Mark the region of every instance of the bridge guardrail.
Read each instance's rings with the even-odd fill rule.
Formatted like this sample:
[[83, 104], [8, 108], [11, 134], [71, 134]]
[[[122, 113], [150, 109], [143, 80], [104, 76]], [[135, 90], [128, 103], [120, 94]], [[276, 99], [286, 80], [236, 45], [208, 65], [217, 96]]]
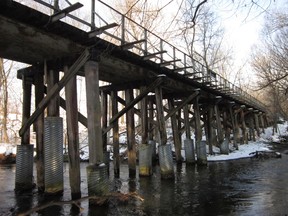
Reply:
[[[208, 86], [222, 94], [227, 95], [227, 94], [234, 99], [245, 103], [260, 110], [265, 110], [265, 105], [248, 93], [215, 72], [205, 67], [202, 57], [197, 53], [193, 53], [193, 56], [190, 56], [178, 48], [158, 36], [154, 33], [145, 28], [128, 17], [116, 10], [106, 3], [101, 0], [91, 0], [91, 18], [90, 23], [84, 20], [79, 18], [75, 15], [67, 14], [68, 18], [64, 21], [75, 26], [75, 21], [81, 23], [81, 28], [88, 32], [111, 24], [106, 20], [113, 20], [114, 23], [118, 24], [116, 27], [103, 30], [97, 37], [105, 40], [129, 50], [145, 59], [152, 61], [177, 73], [196, 81], [201, 84]], [[37, 0], [30, 0], [48, 8], [50, 12], [42, 8], [43, 12], [49, 15], [60, 9], [55, 8], [49, 1]], [[64, 0], [60, 6], [64, 8], [72, 4], [68, 0]], [[96, 7], [96, 1], [103, 6]], [[80, 28], [78, 24], [76, 27]]]

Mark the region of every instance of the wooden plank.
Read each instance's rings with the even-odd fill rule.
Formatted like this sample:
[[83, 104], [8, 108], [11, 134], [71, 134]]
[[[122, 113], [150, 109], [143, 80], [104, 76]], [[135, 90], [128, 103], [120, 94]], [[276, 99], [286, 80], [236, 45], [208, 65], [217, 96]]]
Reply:
[[192, 95], [188, 96], [185, 100], [180, 103], [182, 104], [180, 104], [169, 112], [165, 117], [165, 121], [173, 115], [179, 110], [183, 108], [183, 107], [194, 99], [199, 93], [199, 91], [195, 91]]
[[209, 105], [207, 113], [207, 123], [206, 121], [208, 136], [207, 138], [209, 147], [209, 152], [212, 156], [213, 152], [213, 145], [217, 146], [215, 145], [217, 144], [213, 142], [215, 141], [213, 130], [214, 130], [213, 125], [213, 118], [214, 114], [213, 110], [213, 106]]
[[162, 89], [161, 87], [157, 87], [155, 90], [156, 104], [157, 115], [158, 127], [160, 138], [160, 145], [166, 145], [167, 143], [167, 134], [165, 124], [164, 114], [163, 103]]
[[[66, 109], [67, 134], [68, 136], [68, 145], [69, 167], [69, 178], [71, 190], [71, 195], [72, 199], [77, 199], [81, 197], [81, 190], [80, 183], [81, 185], [80, 169], [80, 165], [79, 142], [79, 138], [78, 119], [77, 110], [78, 112], [77, 99], [77, 85], [76, 76], [72, 77], [65, 87]], [[68, 66], [64, 66], [64, 74], [69, 72]]]
[[48, 105], [51, 99], [61, 91], [61, 90], [67, 83], [79, 70], [87, 60], [89, 58], [90, 54], [87, 48], [85, 50], [69, 69], [69, 73], [65, 74], [64, 75], [62, 79], [56, 84], [53, 87], [47, 94], [45, 98], [40, 102], [37, 108], [27, 121], [24, 124], [19, 131], [19, 135], [22, 137], [24, 133], [31, 125], [44, 110]]
[[89, 164], [99, 164], [103, 163], [103, 145], [102, 138], [101, 115], [100, 95], [99, 86], [99, 66], [98, 62], [94, 61], [89, 61], [85, 63], [85, 73], [86, 89], [87, 107], [88, 129], [88, 133], [89, 155]]
[[[179, 133], [177, 124], [176, 113], [175, 114], [171, 116], [171, 120], [173, 136], [175, 149], [176, 162], [179, 163], [183, 162], [182, 161], [181, 150], [181, 143], [179, 137]], [[169, 110], [175, 109], [174, 108], [174, 103], [173, 99], [169, 99], [168, 102]]]
[[[127, 112], [126, 117], [127, 135], [128, 153], [128, 159], [129, 177], [131, 178], [135, 178], [136, 176], [136, 151], [135, 132], [134, 112], [134, 110], [133, 109], [129, 109]], [[133, 93], [133, 89], [127, 89], [126, 91], [125, 89], [125, 94], [126, 104], [129, 105], [134, 99]]]
[[[37, 183], [38, 191], [40, 192], [44, 192], [44, 185], [45, 187], [44, 178], [44, 113], [41, 113], [36, 119], [35, 124], [34, 122], [36, 133], [36, 161], [37, 179]], [[37, 108], [39, 104], [42, 100], [44, 97], [44, 79], [43, 75], [44, 74], [39, 71], [35, 74], [34, 80], [35, 88], [35, 108]]]
[[218, 146], [219, 146], [223, 143], [224, 139], [222, 124], [220, 116], [219, 105], [217, 104], [214, 105], [214, 109], [216, 120], [217, 130]]
[[140, 94], [132, 101], [130, 103], [126, 104], [126, 106], [119, 112], [109, 120], [109, 125], [103, 132], [103, 133], [107, 133], [112, 127], [112, 124], [123, 115], [128, 111], [133, 108], [135, 104], [136, 104], [144, 98], [148, 93], [153, 91], [156, 87], [162, 84], [165, 78], [163, 77], [159, 77], [150, 85]]
[[[148, 143], [148, 118], [147, 101], [147, 97], [144, 97], [141, 101], [141, 126], [142, 132], [141, 130], [142, 142], [144, 144]], [[140, 93], [141, 93], [145, 90], [144, 87], [141, 87], [140, 89]]]
[[[108, 123], [108, 97], [107, 93], [106, 93], [102, 91], [101, 90], [102, 110], [102, 127], [105, 128], [107, 127]], [[107, 133], [103, 134], [103, 151], [106, 152], [107, 150], [107, 142], [108, 140]]]
[[[184, 125], [185, 129], [186, 139], [191, 139], [191, 131], [189, 117], [189, 108], [187, 103], [184, 107]], [[181, 124], [181, 121], [179, 121], [178, 124]]]
[[153, 132], [154, 124], [153, 126], [154, 117], [154, 113], [153, 100], [150, 99], [148, 102], [149, 106], [148, 115], [149, 113], [149, 119], [148, 130], [148, 134], [149, 140], [153, 140], [154, 136], [153, 137]]
[[248, 140], [246, 127], [245, 118], [244, 110], [242, 109], [241, 108], [240, 114], [241, 124], [242, 136], [243, 142], [244, 144], [248, 144]]
[[[31, 108], [31, 92], [32, 86], [31, 82], [26, 79], [26, 77], [23, 77], [22, 81], [23, 95], [22, 115], [22, 124], [25, 124], [28, 120], [30, 116]], [[21, 145], [29, 145], [30, 143], [30, 128], [27, 128], [27, 129], [21, 138]]]
[[[119, 178], [120, 176], [120, 164], [119, 145], [119, 130], [118, 119], [113, 122], [113, 156], [114, 172], [114, 176], [115, 178]], [[111, 94], [112, 115], [113, 116], [115, 116], [118, 112], [117, 93], [117, 91], [112, 91]]]
[[[53, 98], [51, 98], [47, 108], [47, 115], [50, 116], [55, 116], [53, 117], [59, 116], [60, 112], [59, 105], [59, 92], [56, 94], [55, 94]], [[59, 82], [59, 72], [57, 71], [51, 70], [50, 69], [46, 75], [47, 79], [47, 93], [48, 95], [50, 90], [51, 91], [54, 85]]]

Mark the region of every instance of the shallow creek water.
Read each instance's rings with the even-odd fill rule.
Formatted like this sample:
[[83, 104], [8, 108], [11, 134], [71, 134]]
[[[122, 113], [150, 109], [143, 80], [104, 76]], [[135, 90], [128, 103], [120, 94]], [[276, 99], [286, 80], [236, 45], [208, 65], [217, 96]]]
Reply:
[[[278, 159], [273, 158], [269, 159], [244, 159], [231, 161], [215, 162], [209, 162], [208, 167], [186, 166], [184, 162], [180, 167], [175, 164], [175, 180], [161, 180], [159, 167], [155, 165], [153, 176], [143, 178], [129, 179], [128, 174], [128, 167], [124, 164], [120, 166], [121, 171], [119, 179], [113, 179], [113, 163], [110, 164], [110, 187], [111, 191], [119, 191], [123, 193], [135, 192], [145, 200], [133, 199], [125, 204], [110, 203], [107, 207], [99, 207], [89, 206], [88, 200], [81, 202], [82, 212], [80, 212], [78, 207], [67, 205], [50, 207], [32, 215], [50, 215], [54, 216], [61, 215], [163, 215], [167, 216], [182, 215], [281, 215], [288, 215], [288, 155], [284, 154], [284, 150], [288, 149], [288, 144], [275, 147], [278, 151], [282, 153], [282, 158]], [[14, 191], [15, 165], [0, 165], [0, 215], [15, 215], [36, 206], [51, 201], [42, 195], [38, 194], [36, 190], [31, 193], [16, 195]], [[68, 171], [68, 163], [64, 164], [64, 176], [65, 190], [63, 196], [57, 198], [57, 200], [70, 200], [69, 180]], [[82, 191], [82, 196], [87, 196], [87, 188], [86, 169], [87, 163], [81, 163]]]

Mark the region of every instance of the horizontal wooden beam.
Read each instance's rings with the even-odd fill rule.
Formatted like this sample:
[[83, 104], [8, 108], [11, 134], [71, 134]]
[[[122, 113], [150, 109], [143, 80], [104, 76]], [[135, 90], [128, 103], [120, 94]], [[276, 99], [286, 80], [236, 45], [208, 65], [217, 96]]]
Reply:
[[140, 101], [150, 92], [154, 91], [155, 88], [161, 85], [164, 81], [165, 77], [159, 77], [150, 85], [141, 93], [133, 100], [128, 104], [120, 111], [114, 116], [109, 120], [109, 125], [103, 132], [103, 133], [107, 133], [113, 126], [113, 123], [117, 120], [129, 110], [134, 107], [134, 105], [138, 103]]
[[26, 122], [24, 122], [19, 132], [20, 137], [22, 137], [27, 129], [32, 125], [37, 118], [44, 110], [48, 105], [51, 99], [55, 97], [55, 95], [59, 93], [64, 86], [69, 82], [72, 77], [76, 75], [76, 74], [79, 70], [85, 63], [88, 59], [90, 55], [90, 52], [86, 48], [83, 53], [80, 56], [69, 69], [67, 73], [65, 73], [63, 77], [59, 82], [55, 84], [47, 94], [45, 98], [40, 102], [38, 106], [34, 112]]

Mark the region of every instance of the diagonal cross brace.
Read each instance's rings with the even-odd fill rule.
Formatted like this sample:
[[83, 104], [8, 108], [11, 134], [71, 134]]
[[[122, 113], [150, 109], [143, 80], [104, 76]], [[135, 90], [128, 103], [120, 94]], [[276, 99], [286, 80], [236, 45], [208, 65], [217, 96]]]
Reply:
[[27, 129], [31, 126], [38, 117], [44, 110], [48, 105], [50, 101], [53, 97], [60, 92], [63, 87], [69, 82], [72, 77], [76, 75], [80, 68], [85, 64], [88, 59], [90, 55], [89, 49], [85, 49], [84, 51], [69, 69], [67, 73], [68, 74], [64, 74], [63, 78], [57, 83], [53, 86], [51, 90], [47, 93], [46, 97], [42, 99], [37, 108], [27, 121], [23, 123], [23, 124], [19, 132], [20, 137], [22, 137]]
[[144, 98], [148, 93], [153, 91], [153, 90], [164, 82], [165, 78], [166, 77], [159, 77], [151, 84], [140, 94], [132, 101], [123, 108], [123, 109], [110, 119], [109, 124], [109, 125], [103, 132], [104, 134], [108, 132], [113, 126], [113, 123], [117, 120], [129, 110], [134, 107], [135, 103], [136, 104]]

